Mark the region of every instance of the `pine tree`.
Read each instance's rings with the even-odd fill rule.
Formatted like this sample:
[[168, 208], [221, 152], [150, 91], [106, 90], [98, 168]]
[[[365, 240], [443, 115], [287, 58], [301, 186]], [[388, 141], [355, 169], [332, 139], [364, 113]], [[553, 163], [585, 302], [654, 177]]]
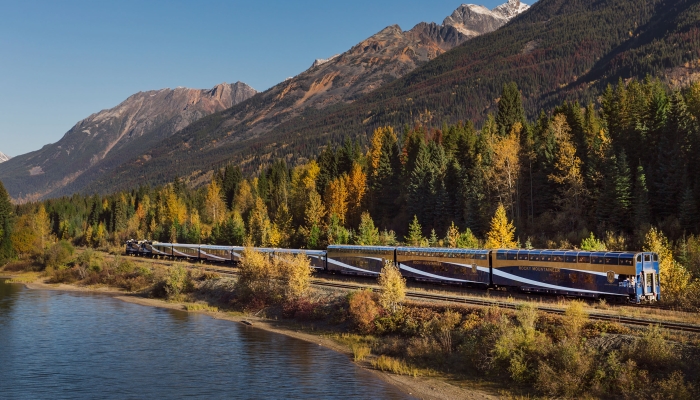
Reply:
[[698, 224], [700, 223], [700, 219], [698, 215], [698, 207], [692, 189], [688, 186], [685, 190], [681, 202], [679, 216], [681, 226], [687, 233], [696, 233], [698, 229]]
[[10, 198], [2, 182], [0, 180], [0, 263], [12, 257], [13, 253], [12, 243], [11, 239], [13, 231], [13, 207], [10, 201]]
[[361, 217], [361, 222], [358, 228], [358, 233], [356, 237], [356, 244], [364, 246], [370, 246], [377, 245], [379, 241], [379, 233], [378, 228], [375, 227], [374, 222], [368, 212], [364, 212]]
[[517, 244], [515, 241], [515, 228], [512, 222], [507, 219], [505, 207], [500, 203], [491, 222], [491, 229], [487, 234], [487, 239], [485, 247], [490, 249], [503, 248], [517, 248]]
[[638, 229], [650, 224], [651, 220], [650, 217], [649, 194], [646, 182], [646, 178], [643, 167], [640, 164], [637, 169], [634, 191], [634, 207], [633, 216], [634, 228]]
[[243, 180], [243, 176], [239, 166], [227, 165], [224, 170], [222, 184], [222, 190], [224, 199], [228, 208], [233, 210], [235, 197]]
[[522, 127], [526, 122], [524, 109], [520, 93], [515, 82], [511, 82], [504, 85], [498, 105], [498, 112], [496, 117], [496, 121], [498, 132], [503, 136], [509, 134], [515, 124], [520, 123]]
[[632, 202], [632, 186], [631, 175], [627, 160], [626, 153], [623, 151], [617, 159], [617, 166], [615, 170], [616, 174], [614, 183], [615, 187], [615, 206], [614, 223], [617, 229], [628, 229], [629, 225]]
[[422, 233], [422, 228], [416, 215], [414, 217], [409, 227], [408, 235], [404, 239], [408, 245], [415, 247], [420, 247], [424, 245], [425, 239]]

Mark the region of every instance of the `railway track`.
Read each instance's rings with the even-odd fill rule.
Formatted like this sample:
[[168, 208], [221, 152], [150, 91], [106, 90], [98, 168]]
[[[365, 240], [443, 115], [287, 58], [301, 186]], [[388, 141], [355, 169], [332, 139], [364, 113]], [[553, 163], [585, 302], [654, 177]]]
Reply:
[[[589, 320], [614, 322], [631, 326], [644, 327], [651, 325], [658, 325], [663, 329], [700, 334], [700, 325], [696, 325], [652, 320], [596, 313], [589, 313]], [[460, 304], [500, 308], [514, 310], [518, 307], [517, 303], [486, 299], [481, 299], [450, 295], [435, 294], [413, 291], [407, 291], [406, 296], [413, 299], [446, 302]], [[312, 285], [322, 287], [350, 290], [357, 290], [370, 289], [374, 291], [380, 291], [377, 287], [353, 283], [339, 282], [332, 282], [314, 279]], [[204, 264], [199, 266], [204, 270], [227, 276], [236, 276], [237, 272], [231, 267], [220, 267]], [[539, 311], [562, 316], [566, 311], [557, 308], [542, 306], [537, 306]], [[157, 264], [172, 266], [172, 262], [161, 260]], [[660, 306], [647, 306], [651, 308], [668, 309]]]

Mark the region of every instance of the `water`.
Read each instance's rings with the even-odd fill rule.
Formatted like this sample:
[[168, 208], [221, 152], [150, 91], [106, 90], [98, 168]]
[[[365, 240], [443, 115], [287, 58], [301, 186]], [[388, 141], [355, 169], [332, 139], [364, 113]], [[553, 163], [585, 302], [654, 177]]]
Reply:
[[387, 399], [408, 398], [398, 390], [351, 363], [347, 357], [314, 344], [248, 327], [234, 322], [217, 320], [206, 316], [125, 303], [107, 296], [26, 289], [19, 285], [10, 285], [0, 279], [0, 397], [4, 399], [71, 398], [116, 398], [120, 399], [165, 398], [275, 398], [332, 399], [336, 398]]

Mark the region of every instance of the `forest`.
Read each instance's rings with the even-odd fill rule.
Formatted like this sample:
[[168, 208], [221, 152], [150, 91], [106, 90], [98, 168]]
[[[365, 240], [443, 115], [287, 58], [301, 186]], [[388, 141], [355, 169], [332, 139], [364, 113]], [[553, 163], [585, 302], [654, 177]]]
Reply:
[[[45, 238], [50, 236], [82, 246], [101, 247], [122, 246], [126, 239], [145, 239], [169, 242], [304, 248], [315, 249], [331, 244], [391, 245], [404, 243], [415, 246], [556, 248], [658, 251], [663, 258], [662, 279], [672, 283], [679, 300], [700, 276], [700, 159], [695, 155], [700, 145], [700, 81], [680, 90], [673, 90], [658, 80], [648, 78], [609, 85], [594, 104], [563, 103], [552, 109], [543, 109], [534, 121], [527, 120], [520, 91], [514, 82], [504, 85], [496, 114], [487, 116], [479, 130], [468, 120], [436, 129], [417, 124], [398, 131], [390, 127], [376, 128], [367, 147], [347, 139], [342, 146], [327, 145], [315, 160], [290, 168], [283, 159], [270, 161], [258, 174], [245, 176], [239, 166], [232, 164], [211, 173], [208, 184], [196, 186], [179, 179], [159, 187], [144, 186], [108, 195], [75, 195], [32, 204], [12, 205], [4, 189], [0, 190], [0, 258], [24, 257], [48, 247]], [[494, 230], [504, 232], [493, 239]]]

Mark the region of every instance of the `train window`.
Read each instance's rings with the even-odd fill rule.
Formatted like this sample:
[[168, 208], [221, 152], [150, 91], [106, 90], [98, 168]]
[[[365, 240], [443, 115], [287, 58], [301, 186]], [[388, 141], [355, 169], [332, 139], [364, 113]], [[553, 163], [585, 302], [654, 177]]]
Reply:
[[590, 259], [590, 263], [593, 264], [604, 264], [604, 260], [603, 257], [595, 256], [591, 256]]
[[605, 257], [605, 264], [608, 265], [618, 265], [618, 258], [616, 257]]
[[542, 254], [540, 257], [541, 261], [549, 262], [552, 261], [552, 256], [549, 254]]
[[565, 256], [565, 262], [568, 263], [576, 263], [577, 261], [577, 257], [574, 255], [569, 255]]
[[507, 258], [505, 253], [502, 253], [501, 252], [497, 253], [497, 257], [496, 255], [497, 260], [506, 260]]
[[564, 257], [560, 255], [553, 255], [552, 257], [552, 261], [555, 262], [564, 262]]
[[538, 254], [530, 254], [529, 256], [529, 260], [532, 261], [540, 261], [540, 255]]
[[639, 255], [637, 255], [637, 262], [642, 262], [642, 258], [641, 254]]
[[651, 255], [647, 254], [645, 254], [644, 257], [644, 261], [646, 262], [650, 262], [651, 260]]
[[653, 258], [654, 262], [658, 262], [659, 261], [658, 256], [658, 254], [653, 254]]
[[633, 265], [633, 259], [631, 258], [620, 258], [619, 261], [619, 265]]
[[510, 260], [517, 260], [517, 252], [508, 252], [507, 255], [507, 259]]
[[523, 260], [527, 261], [528, 259], [528, 254], [525, 252], [521, 252], [520, 254], [519, 252], [518, 258], [519, 260]]
[[578, 259], [578, 263], [590, 263], [590, 256], [579, 256]]

